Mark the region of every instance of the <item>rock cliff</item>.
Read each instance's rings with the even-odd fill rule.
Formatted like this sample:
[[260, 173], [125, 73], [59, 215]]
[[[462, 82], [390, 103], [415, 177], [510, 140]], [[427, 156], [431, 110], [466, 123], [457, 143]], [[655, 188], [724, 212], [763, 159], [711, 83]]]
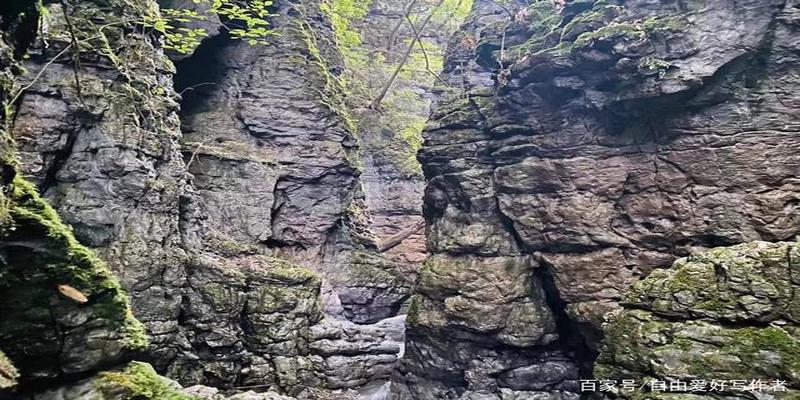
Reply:
[[[198, 41], [185, 49], [170, 43], [175, 37], [155, 29], [165, 15], [208, 13], [213, 3], [181, 0], [64, 0], [0, 4], [0, 295], [0, 398], [35, 400], [345, 400], [475, 400], [580, 399], [582, 378], [647, 380], [768, 379], [785, 381], [788, 391], [768, 398], [796, 398], [800, 389], [800, 318], [796, 304], [800, 212], [800, 41], [800, 4], [795, 0], [625, 0], [398, 1], [277, 0], [269, 8], [267, 40], [242, 40], [231, 26], [243, 21], [223, 12], [199, 22], [180, 18], [173, 27]], [[642, 392], [604, 391], [593, 398], [641, 398]], [[649, 397], [704, 399], [710, 396], [682, 393]], [[739, 396], [732, 388], [712, 398]]]
[[[232, 38], [213, 18], [200, 24], [212, 34], [190, 55], [163, 51], [165, 37], [148, 28], [150, 20], [160, 18], [156, 2], [92, 1], [69, 0], [32, 8], [24, 50], [17, 54], [25, 70], [18, 78], [19, 96], [13, 99], [14, 120], [10, 127], [20, 161], [19, 168], [75, 231], [75, 237], [105, 260], [131, 295], [133, 312], [145, 326], [151, 344], [142, 356], [160, 371], [186, 385], [204, 384], [225, 389], [273, 389], [296, 394], [311, 388], [346, 389], [388, 377], [402, 347], [402, 318], [396, 318], [411, 284], [401, 274], [411, 269], [378, 253], [360, 177], [362, 166], [353, 121], [343, 97], [341, 50], [333, 36], [330, 11], [315, 1], [277, 2], [270, 8], [270, 40], [256, 45]], [[162, 7], [188, 6], [182, 2], [163, 2]]]
[[[0, 102], [3, 106], [0, 118], [0, 167], [2, 174], [0, 185], [0, 292], [5, 300], [1, 308], [3, 319], [0, 325], [0, 346], [6, 352], [0, 354], [0, 398], [49, 400], [90, 399], [121, 400], [130, 398], [188, 400], [195, 399], [182, 392], [179, 386], [157, 375], [150, 365], [143, 363], [125, 363], [147, 347], [148, 341], [143, 325], [133, 317], [127, 295], [103, 261], [76, 240], [71, 228], [65, 224], [34, 186], [17, 172], [18, 160], [15, 146], [8, 129], [12, 124], [14, 109], [8, 106], [16, 100], [24, 87], [17, 77], [23, 72], [17, 61], [24, 54], [40, 11], [33, 2], [21, 2], [11, 7], [4, 5], [0, 10], [3, 33], [0, 39]], [[92, 384], [73, 383], [83, 378]]]
[[[443, 98], [435, 105], [420, 156], [427, 182], [424, 205], [431, 257], [421, 271], [418, 289], [411, 305], [406, 355], [395, 381], [395, 399], [458, 399], [577, 398], [577, 378], [588, 377], [602, 337], [603, 316], [615, 309], [630, 286], [656, 269], [669, 267], [675, 259], [708, 248], [758, 240], [792, 240], [798, 232], [798, 129], [798, 35], [800, 11], [795, 1], [720, 1], [697, 2], [657, 1], [477, 2], [465, 26], [451, 41], [442, 78], [462, 91]], [[653, 308], [671, 304], [653, 300]]]

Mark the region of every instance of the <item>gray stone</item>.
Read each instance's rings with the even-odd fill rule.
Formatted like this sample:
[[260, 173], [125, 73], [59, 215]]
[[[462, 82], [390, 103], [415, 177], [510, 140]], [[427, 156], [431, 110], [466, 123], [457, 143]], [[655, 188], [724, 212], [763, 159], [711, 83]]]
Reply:
[[[419, 156], [426, 178], [424, 208], [431, 259], [419, 272], [419, 284], [409, 311], [406, 352], [393, 381], [393, 399], [456, 399], [466, 391], [500, 396], [503, 389], [535, 393], [543, 383], [533, 379], [529, 389], [507, 371], [529, 372], [548, 362], [565, 362], [567, 370], [588, 370], [601, 342], [604, 317], [625, 302], [651, 305], [654, 314], [669, 318], [728, 318], [732, 321], [773, 321], [793, 310], [779, 301], [788, 288], [784, 275], [758, 263], [741, 267], [766, 273], [757, 280], [726, 281], [729, 289], [718, 291], [712, 285], [676, 292], [654, 280], [628, 301], [624, 293], [650, 272], [665, 279], [673, 274], [652, 271], [667, 268], [677, 259], [713, 247], [755, 241], [792, 240], [799, 232], [800, 187], [797, 180], [800, 121], [796, 112], [800, 83], [791, 72], [799, 66], [797, 2], [707, 0], [701, 3], [558, 1], [519, 2], [508, 4], [478, 0], [447, 52], [442, 79], [459, 90], [438, 97], [424, 133], [425, 142]], [[528, 268], [518, 268], [518, 261], [503, 265], [502, 261], [531, 258]], [[577, 388], [572, 383], [562, 389], [565, 396], [577, 396]], [[710, 298], [725, 298], [722, 308], [711, 309]]]

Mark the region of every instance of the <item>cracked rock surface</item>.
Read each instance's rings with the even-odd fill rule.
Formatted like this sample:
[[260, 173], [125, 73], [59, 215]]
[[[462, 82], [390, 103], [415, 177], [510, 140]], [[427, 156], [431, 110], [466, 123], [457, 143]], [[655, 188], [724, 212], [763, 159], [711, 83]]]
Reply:
[[[760, 240], [791, 240], [798, 234], [800, 121], [797, 74], [800, 10], [796, 1], [711, 1], [700, 2], [546, 1], [517, 2], [504, 6], [478, 0], [465, 26], [450, 42], [443, 78], [463, 91], [438, 100], [425, 132], [425, 144], [419, 157], [426, 175], [424, 211], [428, 227], [428, 247], [434, 254], [420, 273], [420, 284], [411, 306], [406, 354], [393, 383], [393, 397], [399, 399], [486, 399], [577, 398], [575, 378], [588, 376], [602, 336], [603, 315], [618, 308], [627, 288], [655, 270], [669, 267], [675, 259], [713, 247]], [[674, 307], [697, 319], [713, 311], [698, 308], [691, 292], [675, 293], [654, 282], [644, 297], [655, 308]], [[772, 307], [763, 297], [743, 293], [740, 313], [768, 316]], [[755, 285], [750, 288], [763, 294], [766, 287]]]
[[[331, 44], [331, 25], [316, 1], [276, 1], [270, 26], [278, 33], [266, 45], [252, 46], [237, 42], [220, 33], [204, 41], [191, 57], [164, 53], [156, 36], [142, 34], [126, 25], [157, 10], [155, 2], [69, 0], [45, 5], [38, 37], [34, 35], [19, 83], [30, 87], [19, 97], [11, 133], [19, 146], [20, 170], [74, 229], [76, 239], [99, 254], [131, 295], [133, 312], [146, 328], [151, 343], [144, 356], [161, 372], [185, 386], [203, 384], [228, 389], [253, 386], [295, 394], [308, 387], [345, 390], [375, 379], [386, 379], [400, 349], [394, 330], [401, 333], [403, 325], [379, 321], [396, 316], [409, 294], [411, 284], [400, 275], [409, 268], [400, 262], [387, 260], [377, 252], [359, 176], [357, 142], [339, 106], [340, 88], [325, 86], [342, 66], [337, 48]], [[329, 346], [318, 354], [311, 346], [310, 328], [322, 320], [324, 312], [348, 327], [339, 352]], [[118, 339], [111, 350], [99, 345], [92, 353], [123, 351], [126, 342]], [[79, 53], [72, 46], [73, 34], [81, 43]], [[186, 3], [165, 1], [162, 5], [174, 6]], [[353, 366], [348, 376], [341, 367]], [[15, 349], [4, 349], [13, 359]], [[88, 310], [82, 318], [91, 321]]]

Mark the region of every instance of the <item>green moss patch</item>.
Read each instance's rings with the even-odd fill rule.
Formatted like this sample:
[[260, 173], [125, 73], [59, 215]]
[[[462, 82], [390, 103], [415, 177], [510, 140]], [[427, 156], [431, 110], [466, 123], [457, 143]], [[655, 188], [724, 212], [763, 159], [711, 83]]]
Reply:
[[97, 390], [107, 397], [120, 400], [198, 400], [197, 398], [183, 393], [178, 385], [158, 375], [149, 364], [138, 362], [132, 362], [125, 368], [118, 371], [109, 371], [100, 373], [94, 383]]
[[[796, 253], [798, 243], [778, 243], [754, 242], [723, 248], [717, 248], [676, 262], [671, 269], [655, 271], [647, 278], [632, 287], [624, 303], [627, 309], [611, 317], [604, 327], [605, 336], [594, 372], [596, 377], [603, 379], [699, 379], [737, 380], [744, 379], [785, 380], [790, 390], [783, 398], [793, 398], [800, 386], [800, 329], [792, 313], [797, 284], [792, 278], [794, 266], [789, 255]], [[641, 398], [642, 393], [630, 393], [622, 397]]]
[[[144, 328], [132, 315], [127, 297], [116, 279], [103, 263], [88, 249], [77, 242], [70, 227], [62, 222], [52, 207], [40, 197], [33, 185], [18, 176], [13, 181], [7, 191], [11, 206], [9, 213], [11, 222], [0, 234], [0, 269], [3, 279], [0, 283], [0, 296], [7, 300], [0, 305], [0, 312], [4, 317], [0, 322], [0, 345], [20, 369], [24, 377], [31, 373], [53, 375], [85, 371], [123, 356], [128, 351], [143, 349], [148, 344]], [[58, 287], [65, 285], [78, 292], [89, 301], [78, 301], [60, 292]], [[85, 354], [77, 354], [88, 349], [92, 350]]]

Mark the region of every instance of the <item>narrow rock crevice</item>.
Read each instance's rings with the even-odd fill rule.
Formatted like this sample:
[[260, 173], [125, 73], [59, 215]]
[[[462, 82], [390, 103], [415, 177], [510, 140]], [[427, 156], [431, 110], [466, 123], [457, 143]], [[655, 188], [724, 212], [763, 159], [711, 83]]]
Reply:
[[558, 340], [555, 346], [566, 354], [577, 363], [582, 378], [590, 378], [592, 374], [592, 366], [599, 351], [590, 347], [589, 343], [599, 343], [602, 339], [602, 333], [590, 325], [576, 321], [567, 313], [567, 302], [562, 299], [550, 266], [546, 262], [540, 261], [541, 265], [534, 269], [533, 277], [540, 282], [544, 291], [546, 304], [554, 316], [558, 335]]

